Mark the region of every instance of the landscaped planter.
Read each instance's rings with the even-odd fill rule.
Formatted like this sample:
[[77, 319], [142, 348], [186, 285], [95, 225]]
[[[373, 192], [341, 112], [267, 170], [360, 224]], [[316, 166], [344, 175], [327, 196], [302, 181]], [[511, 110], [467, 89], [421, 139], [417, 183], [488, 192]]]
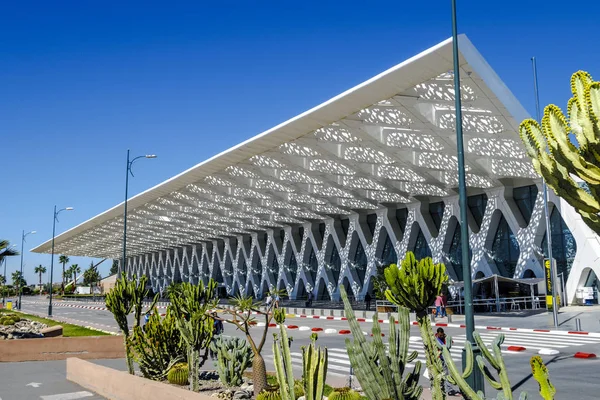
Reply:
[[150, 380], [121, 371], [99, 365], [76, 358], [67, 358], [67, 379], [83, 387], [111, 400], [140, 400], [157, 399], [180, 400], [214, 400], [214, 397], [193, 392], [189, 390], [160, 382]]

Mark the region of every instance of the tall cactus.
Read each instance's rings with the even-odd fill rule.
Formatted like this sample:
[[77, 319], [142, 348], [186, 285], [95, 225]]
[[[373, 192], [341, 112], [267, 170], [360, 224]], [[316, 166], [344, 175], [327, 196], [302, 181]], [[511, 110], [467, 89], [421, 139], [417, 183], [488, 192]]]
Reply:
[[548, 369], [544, 364], [542, 358], [539, 356], [534, 356], [530, 359], [530, 363], [532, 370], [532, 374], [534, 378], [535, 378], [539, 385], [539, 390], [541, 397], [545, 400], [553, 400], [556, 393], [556, 390], [553, 385], [550, 381]]
[[[135, 279], [129, 280], [123, 272], [121, 277], [116, 280], [114, 288], [110, 290], [105, 299], [107, 309], [112, 313], [124, 336], [124, 342], [126, 354], [126, 359], [129, 373], [134, 375], [133, 357], [132, 357], [129, 325], [127, 317], [134, 311], [134, 326], [139, 328], [143, 306], [143, 302], [150, 292], [146, 287], [148, 277], [144, 275], [137, 280]], [[158, 299], [158, 295], [156, 295], [150, 308], [154, 307]]]
[[[197, 285], [193, 285], [189, 283], [182, 283], [177, 295], [172, 295], [170, 298], [179, 331], [182, 339], [186, 346], [189, 370], [190, 389], [197, 392], [199, 389], [199, 370], [208, 357], [209, 348], [213, 335], [213, 318], [209, 315], [209, 311], [215, 308], [217, 304], [214, 294], [217, 284], [212, 278], [206, 286], [201, 282]], [[200, 351], [204, 349], [204, 353], [201, 355]]]
[[[504, 334], [498, 335], [492, 344], [493, 355], [489, 350], [481, 338], [478, 332], [474, 332], [473, 337], [482, 354], [477, 356], [476, 360], [479, 368], [482, 372], [491, 386], [495, 389], [503, 392], [497, 395], [497, 400], [513, 400], [512, 388], [510, 382], [501, 352], [501, 346], [504, 340]], [[451, 357], [450, 350], [451, 338], [447, 338], [447, 346], [440, 346], [450, 374], [448, 380], [459, 387], [465, 399], [472, 400], [483, 400], [488, 399], [481, 391], [477, 392], [470, 387], [466, 380], [472, 372], [473, 368], [473, 354], [470, 342], [465, 342], [466, 360], [466, 365], [462, 373], [458, 369]], [[498, 375], [498, 381], [494, 376], [486, 364], [485, 361], [495, 370]], [[521, 400], [527, 400], [527, 392], [522, 392], [519, 398]]]
[[217, 354], [217, 372], [222, 383], [227, 386], [240, 386], [243, 382], [243, 373], [252, 363], [253, 355], [252, 350], [245, 339], [239, 338], [224, 338], [220, 336], [210, 344], [211, 350]]
[[306, 400], [322, 400], [324, 394], [325, 384], [327, 374], [328, 354], [327, 347], [316, 346], [316, 337], [311, 334], [311, 343], [306, 346], [302, 346], [303, 370], [303, 374], [304, 396]]
[[296, 400], [295, 387], [295, 382], [293, 372], [291, 359], [290, 344], [286, 329], [281, 320], [279, 313], [275, 318], [278, 323], [279, 321], [280, 335], [274, 334], [273, 353], [276, 376], [279, 386], [280, 396], [282, 400]]
[[446, 377], [440, 358], [436, 340], [433, 333], [428, 315], [428, 308], [434, 304], [435, 299], [441, 292], [448, 279], [444, 263], [434, 264], [429, 256], [417, 262], [412, 252], [407, 252], [400, 269], [393, 263], [384, 272], [388, 288], [385, 293], [387, 299], [396, 305], [407, 308], [416, 312], [417, 321], [419, 325], [431, 382], [432, 398], [436, 400], [445, 398], [444, 385]]
[[186, 351], [185, 347], [181, 341], [176, 319], [173, 314], [172, 307], [167, 308], [166, 316], [162, 320], [156, 308], [144, 328], [138, 327], [134, 327], [134, 333], [131, 341], [133, 348], [133, 357], [138, 364], [143, 375], [147, 378], [154, 380], [163, 380], [166, 376], [172, 366], [177, 363], [186, 361]]
[[373, 325], [372, 329], [373, 341], [367, 342], [352, 309], [344, 288], [340, 287], [341, 294], [344, 304], [345, 312], [354, 340], [346, 339], [346, 347], [351, 364], [365, 394], [370, 400], [416, 400], [420, 398], [423, 388], [418, 384], [421, 368], [421, 363], [417, 361], [412, 372], [403, 377], [407, 364], [415, 360], [417, 356], [417, 352], [408, 353], [410, 333], [409, 310], [403, 307], [399, 307], [398, 319], [400, 331], [398, 333], [394, 317], [390, 318], [389, 331], [389, 349], [387, 353], [381, 337], [381, 330], [378, 320], [377, 313], [373, 318]]
[[[590, 74], [579, 70], [571, 77], [571, 89], [573, 96], [568, 102], [568, 121], [559, 107], [552, 104], [545, 107], [541, 127], [534, 119], [527, 119], [522, 122], [519, 130], [527, 153], [530, 158], [536, 171], [543, 176], [549, 186], [561, 197], [577, 210], [587, 225], [598, 234], [600, 233], [600, 164], [600, 82], [594, 82]], [[587, 189], [583, 187], [571, 177], [576, 176], [587, 184]], [[575, 135], [578, 146], [571, 142], [570, 133]]]

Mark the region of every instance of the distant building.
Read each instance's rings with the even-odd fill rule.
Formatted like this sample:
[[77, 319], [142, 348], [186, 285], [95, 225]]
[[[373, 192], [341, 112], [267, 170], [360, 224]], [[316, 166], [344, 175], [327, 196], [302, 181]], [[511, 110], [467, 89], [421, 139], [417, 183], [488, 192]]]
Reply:
[[101, 294], [105, 294], [109, 292], [112, 288], [114, 288], [116, 282], [117, 274], [113, 274], [100, 280], [99, 286]]

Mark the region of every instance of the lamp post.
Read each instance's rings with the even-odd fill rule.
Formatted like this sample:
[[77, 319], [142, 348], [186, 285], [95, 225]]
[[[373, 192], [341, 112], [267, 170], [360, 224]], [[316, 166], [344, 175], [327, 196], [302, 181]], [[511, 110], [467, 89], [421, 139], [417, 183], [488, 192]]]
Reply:
[[123, 237], [123, 256], [121, 264], [119, 266], [118, 275], [120, 276], [125, 269], [126, 253], [127, 225], [127, 214], [128, 192], [128, 187], [129, 173], [133, 177], [133, 175], [131, 167], [135, 161], [141, 158], [145, 158], [152, 159], [158, 157], [155, 155], [146, 155], [138, 156], [130, 160], [130, 151], [128, 148], [127, 153], [127, 161], [126, 174], [125, 191], [124, 214]]
[[55, 231], [55, 225], [57, 221], [58, 214], [63, 211], [70, 211], [74, 209], [73, 207], [68, 207], [61, 209], [57, 211], [56, 206], [54, 206], [53, 223], [52, 241], [51, 252], [51, 256], [50, 281], [50, 288], [48, 312], [48, 316], [52, 316], [52, 308], [53, 286], [52, 288], [53, 280], [53, 267], [54, 253]]
[[[6, 285], [7, 281], [6, 274], [7, 261], [7, 257], [5, 257], [3, 258], [4, 264], [4, 270], [3, 274], [5, 281], [3, 285], [3, 297], [2, 301], [3, 307], [5, 306], [6, 294]], [[14, 244], [10, 246], [7, 248], [9, 249], [17, 246]]]
[[[23, 257], [25, 237], [29, 235], [30, 234], [34, 234], [37, 232], [35, 231], [31, 231], [27, 233], [26, 234], [24, 230], [22, 232], [22, 244], [21, 248], [20, 269], [20, 279], [23, 279]], [[19, 292], [17, 310], [21, 310], [22, 293], [21, 280], [19, 283]]]
[[[472, 290], [472, 282], [470, 262], [469, 241], [467, 219], [467, 198], [465, 174], [464, 151], [462, 125], [462, 121], [459, 55], [456, 10], [456, 0], [452, 0], [452, 34], [454, 81], [455, 101], [457, 149], [459, 195], [462, 263], [464, 287], [465, 315], [466, 335], [468, 340], [472, 346], [473, 356], [476, 360], [481, 351], [474, 341], [473, 333], [475, 328], [474, 321]], [[473, 368], [471, 375], [466, 380], [475, 391], [484, 391], [483, 375], [478, 368]], [[462, 357], [463, 370], [465, 369], [467, 358], [467, 354], [465, 348], [463, 348]]]

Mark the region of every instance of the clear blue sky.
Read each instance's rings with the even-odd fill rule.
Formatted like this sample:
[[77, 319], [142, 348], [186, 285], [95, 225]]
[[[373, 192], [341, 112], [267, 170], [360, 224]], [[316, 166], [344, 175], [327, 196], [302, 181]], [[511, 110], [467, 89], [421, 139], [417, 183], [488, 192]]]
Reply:
[[[4, 183], [0, 197], [0, 236], [20, 246], [21, 229], [38, 231], [26, 243], [27, 250], [51, 237], [53, 205], [74, 207], [76, 211], [61, 213], [57, 234], [123, 201], [125, 151], [131, 147], [133, 154], [156, 153], [159, 158], [136, 163], [136, 176], [130, 182], [130, 194], [136, 194], [375, 75], [451, 36], [450, 1], [323, 1], [285, 2], [266, 1], [108, 2], [77, 1], [32, 1], [4, 2], [0, 8], [0, 136], [4, 147], [0, 160]], [[598, 18], [600, 7], [595, 1], [562, 2], [516, 1], [493, 2], [459, 0], [459, 31], [466, 34], [530, 113], [534, 113], [530, 56], [538, 57], [541, 104], [553, 102], [563, 106], [568, 98], [570, 74], [584, 68], [600, 80], [600, 63]], [[50, 255], [25, 254], [25, 275], [30, 284], [38, 281], [32, 270], [37, 264], [50, 265]], [[8, 260], [7, 276], [19, 267], [19, 256]], [[90, 259], [71, 258], [85, 269]], [[110, 261], [100, 269], [105, 274]]]

